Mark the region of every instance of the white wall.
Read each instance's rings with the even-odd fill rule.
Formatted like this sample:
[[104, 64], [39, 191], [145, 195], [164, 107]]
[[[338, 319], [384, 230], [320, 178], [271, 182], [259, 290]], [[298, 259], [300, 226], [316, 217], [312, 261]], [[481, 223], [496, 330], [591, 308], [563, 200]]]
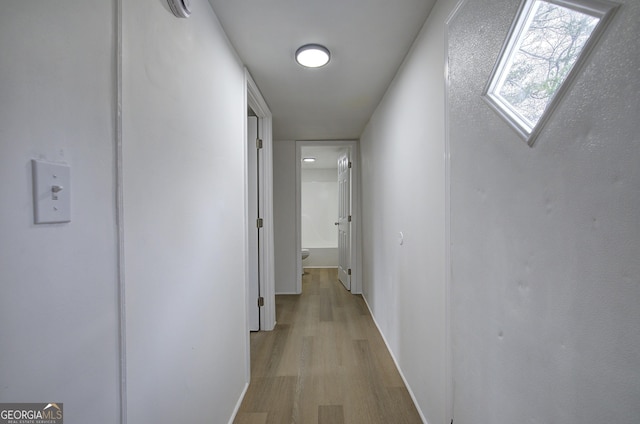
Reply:
[[[0, 402], [63, 402], [67, 423], [119, 422], [119, 400], [117, 258], [115, 187], [115, 1], [86, 0], [82, 2], [60, 0], [53, 2], [3, 2], [0, 17], [0, 197], [0, 386]], [[67, 224], [33, 225], [31, 167], [32, 157], [71, 165], [72, 221]]]
[[[424, 417], [430, 423], [443, 423], [449, 419], [446, 409], [446, 385], [445, 256], [444, 80], [444, 22], [454, 5], [455, 1], [440, 1], [434, 8], [405, 62], [361, 137], [363, 234], [363, 293], [384, 336], [402, 371]], [[399, 235], [402, 231], [405, 241], [400, 246]]]
[[337, 230], [334, 224], [338, 218], [338, 194], [337, 169], [307, 169], [301, 168], [301, 211], [302, 247], [307, 248], [337, 248], [338, 243]]
[[640, 176], [638, 165], [640, 161], [640, 45], [636, 38], [640, 30], [640, 2], [626, 1], [591, 56], [585, 68], [531, 149], [479, 98], [518, 6], [517, 1], [468, 1], [451, 25], [451, 113], [453, 325], [456, 423], [637, 423], [640, 416], [640, 227]]
[[302, 268], [338, 268], [339, 259], [338, 248], [309, 248], [309, 256], [302, 261]]
[[273, 147], [273, 173], [274, 255], [275, 277], [275, 294], [292, 294], [297, 292], [296, 286], [297, 282], [296, 258], [298, 254], [296, 246], [296, 148], [295, 141], [274, 140]]
[[301, 168], [301, 237], [302, 247], [310, 250], [310, 256], [302, 262], [303, 267], [338, 267], [338, 241], [337, 228], [334, 223], [338, 220], [338, 195], [337, 168], [331, 169], [309, 169]]
[[246, 343], [246, 324], [244, 244], [245, 237], [244, 208], [244, 72], [206, 0], [193, 0], [193, 15], [188, 19], [174, 19], [165, 3], [154, 0], [124, 1], [123, 121], [125, 262], [126, 280], [128, 419], [131, 423], [156, 422], [227, 422], [245, 385]]

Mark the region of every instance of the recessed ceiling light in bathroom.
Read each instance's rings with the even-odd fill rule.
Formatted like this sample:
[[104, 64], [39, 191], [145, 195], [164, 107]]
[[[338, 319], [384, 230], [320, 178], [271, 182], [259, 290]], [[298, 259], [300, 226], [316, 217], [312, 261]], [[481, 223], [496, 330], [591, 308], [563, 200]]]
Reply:
[[299, 48], [296, 52], [296, 61], [301, 65], [305, 67], [314, 68], [322, 67], [328, 63], [330, 59], [330, 51], [325, 47], [318, 44], [308, 44]]

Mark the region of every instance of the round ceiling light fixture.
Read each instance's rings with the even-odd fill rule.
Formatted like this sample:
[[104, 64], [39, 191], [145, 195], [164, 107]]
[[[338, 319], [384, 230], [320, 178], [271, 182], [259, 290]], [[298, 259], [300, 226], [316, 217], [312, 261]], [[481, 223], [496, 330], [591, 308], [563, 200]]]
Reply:
[[314, 68], [322, 67], [328, 63], [330, 59], [330, 51], [325, 47], [318, 44], [307, 44], [297, 49], [295, 56], [296, 60], [299, 64], [305, 67]]
[[169, 7], [174, 15], [179, 18], [188, 18], [191, 14], [191, 0], [168, 0]]

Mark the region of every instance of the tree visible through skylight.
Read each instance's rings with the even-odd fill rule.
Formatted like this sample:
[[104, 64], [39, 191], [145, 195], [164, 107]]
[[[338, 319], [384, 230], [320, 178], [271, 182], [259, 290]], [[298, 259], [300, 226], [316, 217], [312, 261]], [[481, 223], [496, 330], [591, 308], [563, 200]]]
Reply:
[[599, 20], [598, 18], [544, 1], [536, 1], [532, 11], [533, 18], [525, 30], [520, 44], [513, 57], [511, 66], [502, 83], [498, 88], [498, 93], [513, 106], [528, 120], [535, 125], [542, 115], [547, 105], [569, 73]]
[[608, 19], [617, 5], [606, 0], [525, 0], [518, 18], [513, 26], [502, 55], [495, 68], [485, 93], [485, 97], [494, 108], [511, 123], [525, 138], [529, 139], [534, 129], [548, 111], [558, 92], [580, 60], [583, 53], [595, 38], [594, 34], [602, 28], [601, 21]]

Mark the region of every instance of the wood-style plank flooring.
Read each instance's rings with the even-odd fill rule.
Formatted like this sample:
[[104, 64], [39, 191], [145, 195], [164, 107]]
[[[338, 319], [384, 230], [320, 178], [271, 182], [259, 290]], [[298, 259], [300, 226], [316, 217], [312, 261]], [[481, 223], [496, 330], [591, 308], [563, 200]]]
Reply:
[[274, 331], [251, 333], [251, 382], [235, 420], [234, 424], [381, 424], [422, 423], [421, 419], [361, 296], [351, 294], [338, 282], [336, 269], [307, 269], [303, 279], [303, 295], [288, 295], [276, 296], [277, 325]]

